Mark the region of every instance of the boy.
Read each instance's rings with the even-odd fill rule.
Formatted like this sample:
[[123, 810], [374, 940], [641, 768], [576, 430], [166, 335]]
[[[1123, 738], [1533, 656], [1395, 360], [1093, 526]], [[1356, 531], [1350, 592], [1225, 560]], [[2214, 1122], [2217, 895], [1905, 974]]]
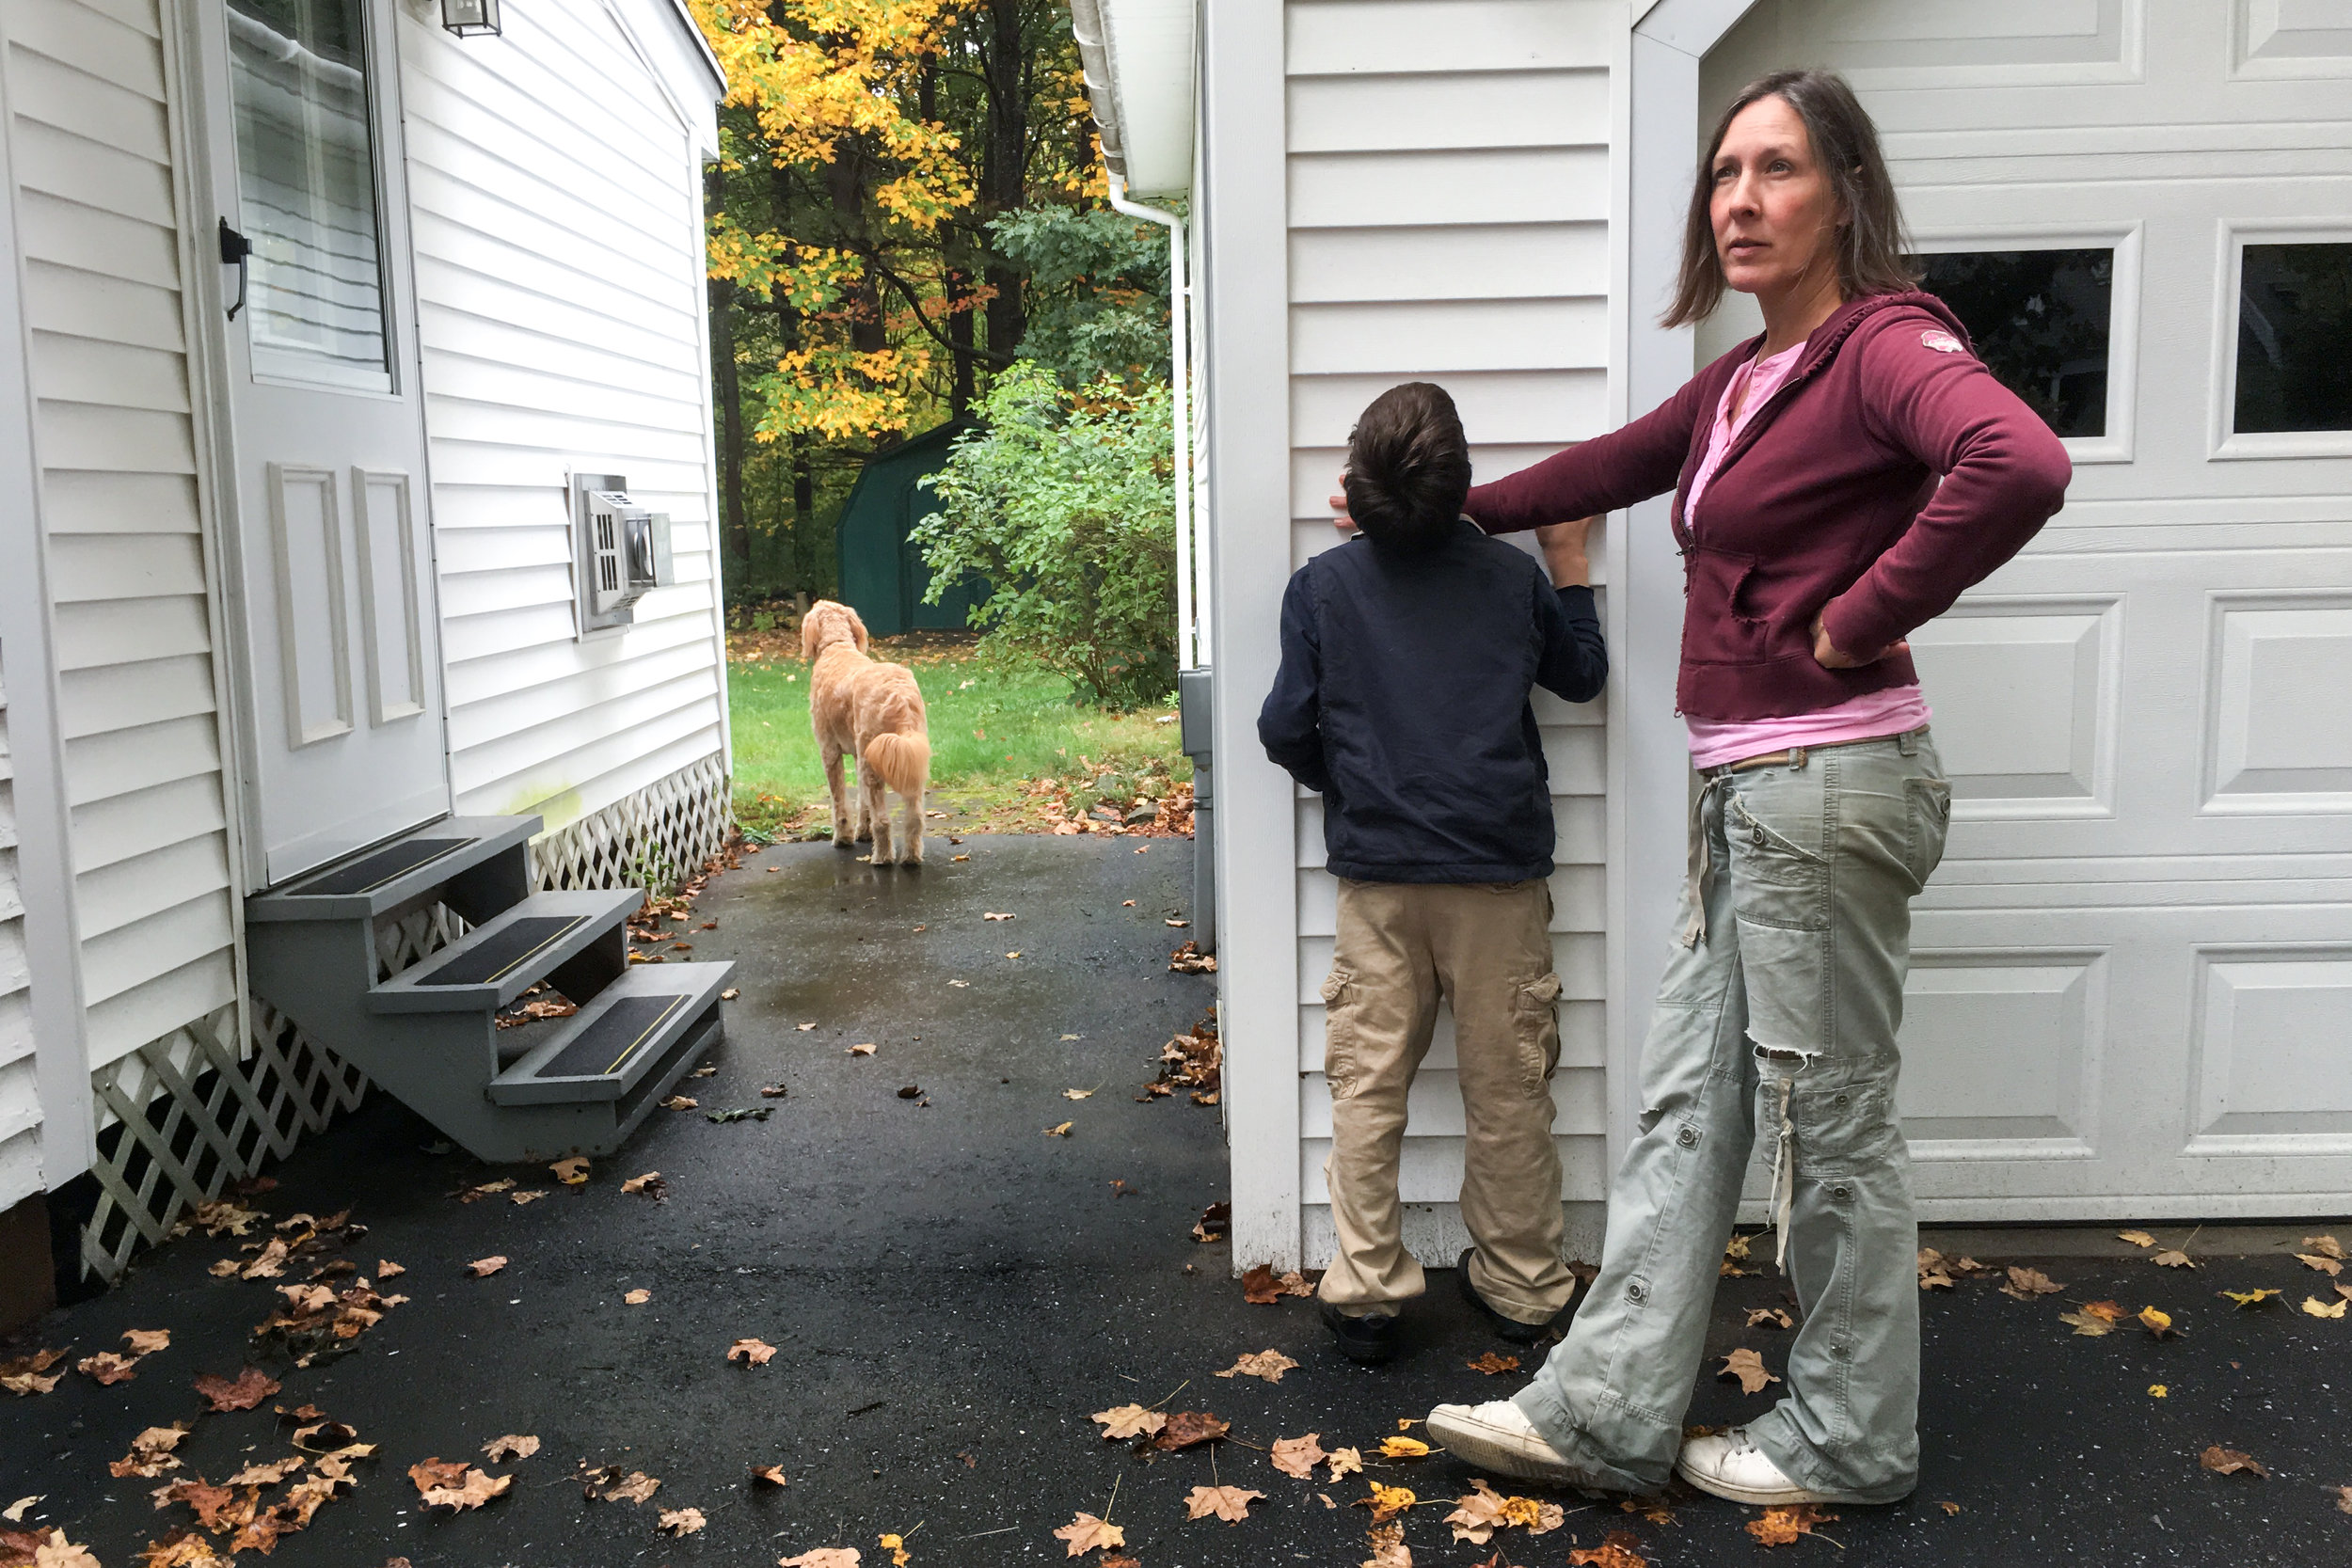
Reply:
[[1604, 689], [1608, 663], [1588, 579], [1588, 519], [1538, 531], [1549, 571], [1460, 515], [1471, 477], [1466, 441], [1451, 397], [1433, 383], [1406, 383], [1375, 399], [1351, 431], [1343, 489], [1359, 538], [1317, 556], [1291, 578], [1280, 614], [1281, 666], [1258, 724], [1268, 756], [1324, 797], [1328, 869], [1340, 879], [1334, 966], [1323, 984], [1334, 1138], [1326, 1169], [1338, 1249], [1317, 1294], [1342, 1354], [1369, 1364], [1395, 1354], [1400, 1306], [1426, 1289], [1422, 1269], [1402, 1247], [1398, 1172], [1409, 1085], [1430, 1044], [1440, 996], [1453, 1004], [1467, 1132], [1461, 1215], [1475, 1243], [1459, 1259], [1459, 1285], [1505, 1338], [1531, 1345], [1544, 1338], [1576, 1289], [1562, 1260], [1561, 1179], [1549, 1084], [1559, 1053], [1549, 923], [1554, 824], [1530, 688], [1538, 684], [1571, 702], [1590, 701]]

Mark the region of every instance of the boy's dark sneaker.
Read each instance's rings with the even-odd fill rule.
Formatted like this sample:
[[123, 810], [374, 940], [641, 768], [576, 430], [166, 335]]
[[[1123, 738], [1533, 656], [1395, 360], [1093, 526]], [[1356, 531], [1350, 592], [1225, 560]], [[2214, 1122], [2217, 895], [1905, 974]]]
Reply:
[[1480, 1295], [1471, 1279], [1469, 1263], [1476, 1248], [1464, 1249], [1457, 1260], [1456, 1276], [1462, 1295], [1486, 1318], [1497, 1335], [1508, 1342], [1524, 1346], [1538, 1345], [1565, 1333], [1581, 1301], [1581, 1281], [1578, 1293], [1550, 1321], [1540, 1323], [1529, 1323], [1509, 1317], [1499, 1311]]
[[1382, 1364], [1393, 1358], [1401, 1346], [1396, 1314], [1348, 1315], [1329, 1303], [1319, 1303], [1320, 1313], [1341, 1354], [1349, 1359], [1363, 1364]]

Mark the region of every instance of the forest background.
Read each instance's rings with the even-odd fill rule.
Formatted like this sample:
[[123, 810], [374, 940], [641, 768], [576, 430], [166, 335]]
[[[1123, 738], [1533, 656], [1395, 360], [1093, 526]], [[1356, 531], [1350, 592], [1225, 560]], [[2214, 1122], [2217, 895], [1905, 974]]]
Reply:
[[722, 159], [707, 174], [711, 334], [726, 586], [731, 605], [836, 591], [835, 521], [863, 464], [944, 421], [978, 411], [993, 382], [1024, 358], [1048, 368], [1077, 403], [1152, 395], [1168, 377], [1167, 231], [1110, 212], [1065, 0], [690, 0], [731, 83], [721, 115]]

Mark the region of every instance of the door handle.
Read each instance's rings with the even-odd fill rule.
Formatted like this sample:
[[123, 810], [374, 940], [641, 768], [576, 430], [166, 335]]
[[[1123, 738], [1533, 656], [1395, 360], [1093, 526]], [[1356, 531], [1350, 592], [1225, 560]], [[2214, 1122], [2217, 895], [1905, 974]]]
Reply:
[[252, 250], [251, 242], [238, 230], [230, 227], [225, 217], [218, 220], [219, 261], [224, 265], [235, 265], [238, 270], [238, 283], [235, 300], [227, 309], [227, 318], [232, 322], [247, 303], [248, 260]]

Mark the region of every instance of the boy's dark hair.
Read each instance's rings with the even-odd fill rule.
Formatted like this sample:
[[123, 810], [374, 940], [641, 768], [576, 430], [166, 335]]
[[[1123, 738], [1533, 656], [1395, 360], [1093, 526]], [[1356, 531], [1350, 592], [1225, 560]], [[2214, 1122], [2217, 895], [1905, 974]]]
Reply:
[[1443, 542], [1454, 531], [1470, 486], [1471, 467], [1462, 426], [1454, 403], [1444, 388], [1428, 382], [1410, 382], [1388, 389], [1364, 409], [1350, 434], [1344, 488], [1351, 520], [1376, 546], [1426, 550]]

